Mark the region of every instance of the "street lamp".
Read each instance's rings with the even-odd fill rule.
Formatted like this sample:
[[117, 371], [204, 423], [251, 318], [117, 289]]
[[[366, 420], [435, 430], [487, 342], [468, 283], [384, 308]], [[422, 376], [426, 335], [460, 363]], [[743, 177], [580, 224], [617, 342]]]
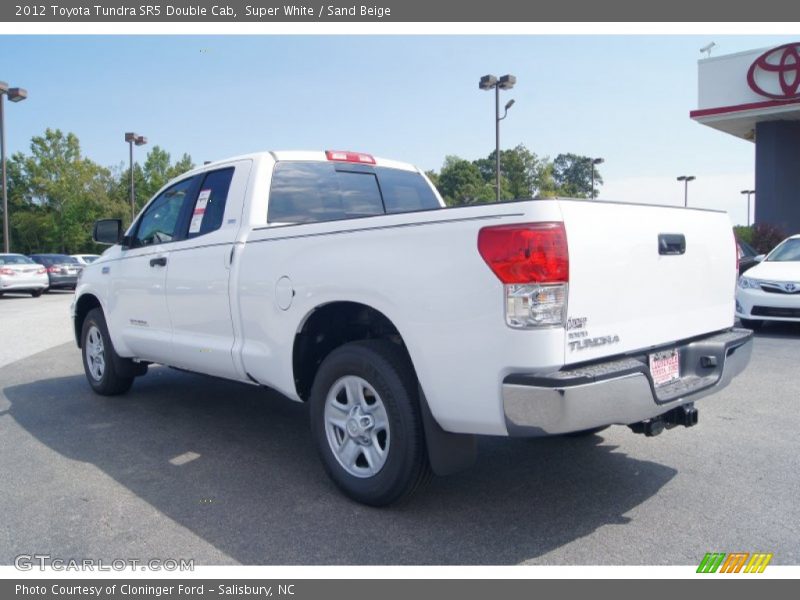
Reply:
[[479, 82], [479, 88], [487, 91], [493, 89], [495, 90], [496, 109], [495, 111], [496, 129], [496, 200], [500, 202], [500, 121], [506, 118], [508, 109], [512, 107], [514, 103], [513, 99], [506, 103], [505, 107], [505, 111], [502, 117], [500, 116], [499, 95], [500, 90], [509, 90], [513, 88], [516, 82], [516, 77], [508, 74], [498, 78], [492, 75], [486, 75], [482, 77]]
[[745, 195], [746, 193], [747, 197], [747, 225], [749, 228], [750, 224], [750, 205], [751, 195], [755, 194], [755, 190], [743, 190], [742, 189], [741, 194]]
[[684, 181], [684, 203], [685, 207], [688, 207], [688, 183], [696, 179], [695, 176], [682, 175], [677, 177], [677, 181]]
[[132, 132], [127, 132], [125, 135], [125, 141], [129, 143], [130, 157], [130, 195], [131, 215], [132, 223], [135, 216], [135, 201], [133, 159], [133, 149], [134, 143], [137, 147], [147, 143], [147, 138]]
[[2, 177], [3, 226], [4, 252], [9, 254], [10, 250], [9, 217], [8, 212], [7, 183], [5, 141], [4, 108], [4, 96], [8, 95], [9, 101], [16, 103], [26, 99], [28, 94], [25, 89], [17, 87], [13, 88], [9, 88], [8, 83], [0, 81], [0, 157]]
[[604, 163], [604, 159], [599, 157], [597, 158], [590, 159], [591, 165], [591, 198], [594, 199], [595, 197], [595, 166]]

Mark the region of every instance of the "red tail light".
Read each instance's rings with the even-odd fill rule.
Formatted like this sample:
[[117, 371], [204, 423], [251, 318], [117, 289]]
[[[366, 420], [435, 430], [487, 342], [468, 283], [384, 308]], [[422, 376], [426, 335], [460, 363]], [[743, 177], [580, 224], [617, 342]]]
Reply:
[[38, 274], [44, 274], [46, 273], [46, 269], [44, 267], [40, 267], [36, 272]]
[[567, 239], [563, 222], [545, 222], [487, 227], [480, 230], [478, 238], [478, 249], [484, 260], [503, 284], [543, 283], [567, 283], [569, 279], [569, 263]]
[[0, 274], [5, 275], [14, 275], [15, 271], [12, 269], [5, 267], [4, 268], [0, 268]]
[[343, 151], [327, 150], [325, 153], [327, 159], [331, 161], [350, 162], [368, 164], [376, 164], [374, 157], [369, 154], [349, 151]]
[[60, 267], [54, 266], [51, 266], [47, 267], [47, 272], [52, 273], [60, 273], [61, 271]]

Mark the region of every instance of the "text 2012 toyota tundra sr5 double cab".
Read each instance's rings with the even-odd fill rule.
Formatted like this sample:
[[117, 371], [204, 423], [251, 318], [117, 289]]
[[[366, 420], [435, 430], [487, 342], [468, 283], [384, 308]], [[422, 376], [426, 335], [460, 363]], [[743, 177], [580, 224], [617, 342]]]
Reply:
[[357, 152], [263, 152], [206, 165], [172, 181], [148, 203], [124, 235], [117, 219], [97, 222], [94, 239], [114, 246], [82, 271], [72, 311], [88, 383], [99, 394], [121, 394], [152, 362], [275, 389], [293, 400], [310, 402], [312, 431], [324, 466], [335, 483], [354, 500], [381, 506], [409, 495], [432, 471], [443, 475], [467, 466], [475, 455], [475, 435], [538, 436], [591, 431], [618, 423], [650, 436], [675, 425], [692, 425], [698, 421], [694, 401], [725, 386], [749, 362], [752, 332], [733, 328], [737, 249], [726, 213], [650, 206], [554, 199], [447, 208], [425, 176], [413, 166]]

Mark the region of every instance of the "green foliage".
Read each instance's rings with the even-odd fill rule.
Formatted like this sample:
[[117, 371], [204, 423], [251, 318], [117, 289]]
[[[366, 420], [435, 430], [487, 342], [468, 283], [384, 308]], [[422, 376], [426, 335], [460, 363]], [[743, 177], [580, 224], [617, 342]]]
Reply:
[[734, 235], [737, 240], [744, 242], [748, 244], [752, 245], [753, 230], [752, 226], [734, 226]]
[[492, 202], [495, 198], [495, 192], [492, 186], [485, 181], [478, 166], [473, 163], [455, 156], [447, 156], [443, 167], [438, 177], [438, 188], [448, 206], [468, 205]]
[[[129, 190], [130, 182], [130, 169], [121, 166], [112, 170], [101, 166], [82, 155], [79, 140], [74, 133], [64, 133], [57, 129], [47, 129], [44, 134], [33, 138], [30, 145], [30, 154], [16, 153], [8, 161], [8, 191], [12, 250], [21, 253], [44, 252], [62, 252], [66, 253], [97, 252], [100, 248], [91, 241], [92, 224], [99, 218], [121, 218], [127, 223], [130, 218]], [[175, 163], [171, 162], [170, 155], [155, 145], [147, 155], [143, 167], [137, 164], [133, 167], [138, 208], [169, 180], [194, 167], [190, 157], [186, 153]]]
[[779, 227], [766, 223], [762, 223], [753, 226], [752, 233], [751, 244], [755, 250], [761, 254], [767, 254], [778, 245], [781, 241], [787, 237], [784, 231]]
[[[545, 198], [559, 196], [586, 198], [590, 196], [591, 180], [591, 158], [571, 154], [559, 154], [554, 162], [545, 157], [541, 158], [521, 144], [510, 150], [501, 150], [500, 189], [500, 200], [535, 198]], [[440, 173], [430, 172], [426, 173], [439, 190], [448, 205], [467, 205], [495, 201], [496, 152], [492, 151], [486, 158], [470, 161], [454, 156], [447, 156]], [[602, 184], [602, 178], [595, 166], [595, 189]]]
[[[553, 162], [553, 177], [560, 195], [576, 198], [596, 197], [596, 187], [602, 184], [602, 178], [598, 172], [597, 167], [592, 164], [592, 158], [570, 153], [558, 155]], [[592, 170], [594, 170], [594, 176], [595, 190], [593, 195], [591, 188], [592, 184]]]

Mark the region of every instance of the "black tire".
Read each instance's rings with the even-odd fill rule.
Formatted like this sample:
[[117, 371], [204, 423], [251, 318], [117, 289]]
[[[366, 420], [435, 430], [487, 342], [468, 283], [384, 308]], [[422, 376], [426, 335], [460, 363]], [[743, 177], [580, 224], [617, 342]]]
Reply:
[[[325, 470], [342, 492], [354, 500], [372, 506], [384, 506], [407, 499], [430, 479], [431, 475], [419, 402], [417, 380], [406, 353], [395, 344], [380, 339], [347, 343], [331, 352], [322, 363], [315, 377], [310, 396], [311, 430]], [[359, 419], [358, 415], [372, 415], [374, 428], [361, 431], [358, 437], [351, 435], [351, 421]], [[330, 415], [341, 417], [348, 425], [338, 428], [325, 418], [328, 398], [338, 387], [343, 389], [331, 399], [341, 405], [328, 409]], [[350, 393], [343, 382], [359, 384], [361, 402], [351, 402]], [[358, 458], [350, 461], [350, 471], [337, 457], [334, 447], [338, 444], [341, 452]], [[353, 415], [355, 404], [366, 409]], [[346, 444], [356, 452], [343, 452]], [[385, 447], [381, 448], [381, 434]], [[339, 400], [344, 393], [344, 404]], [[382, 466], [374, 468], [383, 459]], [[354, 474], [359, 468], [364, 472]], [[381, 421], [386, 425], [380, 430]]]
[[37, 298], [41, 296], [43, 292], [43, 290], [32, 290], [30, 293], [33, 298]]
[[[81, 350], [85, 374], [88, 382], [94, 391], [99, 394], [109, 396], [122, 394], [128, 391], [132, 385], [134, 377], [121, 374], [121, 365], [125, 359], [120, 358], [114, 350], [103, 313], [100, 307], [90, 310], [84, 320], [81, 335]], [[98, 335], [101, 342], [99, 349], [96, 343]], [[102, 368], [99, 366], [102, 359]]]
[[740, 321], [743, 327], [753, 330], [757, 330], [761, 329], [764, 323], [763, 320], [759, 320], [745, 319], [741, 318]]
[[563, 434], [564, 437], [571, 437], [576, 438], [587, 437], [598, 433], [608, 428], [610, 425], [606, 425], [578, 431]]

